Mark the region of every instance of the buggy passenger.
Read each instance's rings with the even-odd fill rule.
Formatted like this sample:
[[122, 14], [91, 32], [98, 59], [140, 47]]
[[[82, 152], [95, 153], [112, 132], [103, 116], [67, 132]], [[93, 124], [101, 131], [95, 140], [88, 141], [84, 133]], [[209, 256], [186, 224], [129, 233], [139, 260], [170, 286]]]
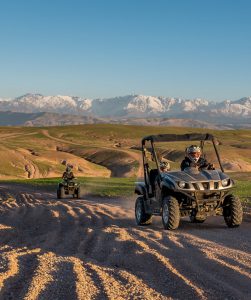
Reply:
[[160, 169], [161, 173], [167, 172], [170, 171], [171, 167], [170, 168], [170, 163], [165, 161], [161, 161], [160, 164]]

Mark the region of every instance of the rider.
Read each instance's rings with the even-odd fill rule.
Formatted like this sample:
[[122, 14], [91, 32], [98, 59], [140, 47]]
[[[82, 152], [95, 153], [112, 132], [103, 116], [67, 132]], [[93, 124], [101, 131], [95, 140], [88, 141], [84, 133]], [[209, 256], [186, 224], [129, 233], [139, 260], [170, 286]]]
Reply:
[[62, 176], [63, 180], [65, 181], [69, 181], [75, 178], [75, 177], [72, 171], [73, 167], [73, 165], [69, 164], [68, 163], [65, 171]]
[[186, 153], [185, 159], [182, 161], [181, 166], [180, 165], [182, 172], [185, 168], [190, 167], [197, 167], [199, 170], [202, 169], [214, 170], [214, 165], [210, 163], [204, 158], [201, 157], [201, 149], [199, 146], [195, 145], [192, 145], [186, 148], [186, 150], [185, 155]]

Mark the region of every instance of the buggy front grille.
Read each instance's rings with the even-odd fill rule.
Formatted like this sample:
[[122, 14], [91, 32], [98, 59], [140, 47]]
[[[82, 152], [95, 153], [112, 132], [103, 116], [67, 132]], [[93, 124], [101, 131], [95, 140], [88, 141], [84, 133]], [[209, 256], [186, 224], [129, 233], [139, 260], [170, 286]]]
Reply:
[[[221, 181], [204, 181], [202, 182], [194, 182], [186, 183], [184, 190], [197, 191], [205, 191], [220, 190], [224, 189], [224, 188], [221, 183]], [[229, 187], [230, 186], [226, 187], [229, 188]]]

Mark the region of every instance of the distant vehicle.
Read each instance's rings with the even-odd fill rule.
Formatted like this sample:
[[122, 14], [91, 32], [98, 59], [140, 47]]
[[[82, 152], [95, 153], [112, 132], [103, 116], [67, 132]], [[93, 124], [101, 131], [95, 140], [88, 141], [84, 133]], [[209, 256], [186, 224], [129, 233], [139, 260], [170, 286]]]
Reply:
[[[241, 202], [238, 197], [234, 196], [231, 192], [234, 185], [233, 181], [224, 171], [217, 148], [217, 141], [215, 137], [210, 134], [200, 134], [194, 133], [184, 135], [168, 134], [147, 136], [142, 139], [142, 150], [144, 173], [144, 182], [136, 182], [135, 193], [140, 196], [136, 199], [135, 208], [135, 216], [137, 225], [144, 225], [151, 224], [153, 215], [161, 216], [164, 229], [172, 230], [178, 228], [181, 217], [189, 216], [192, 223], [203, 223], [208, 216], [223, 216], [227, 227], [238, 227], [242, 222], [242, 218], [243, 214]], [[216, 155], [220, 170], [215, 170], [201, 169], [193, 166], [185, 168], [184, 171], [173, 171], [169, 170], [161, 172], [159, 159], [155, 147], [156, 143], [173, 142], [181, 142], [200, 141], [201, 150], [204, 157], [204, 144], [210, 142], [213, 146], [214, 151]], [[147, 156], [147, 152], [151, 154], [151, 159]]]
[[64, 198], [67, 195], [72, 195], [74, 199], [75, 198], [80, 198], [81, 196], [81, 186], [79, 182], [78, 183], [76, 178], [75, 178], [71, 180], [63, 180], [58, 184], [57, 191], [57, 198], [60, 199]]

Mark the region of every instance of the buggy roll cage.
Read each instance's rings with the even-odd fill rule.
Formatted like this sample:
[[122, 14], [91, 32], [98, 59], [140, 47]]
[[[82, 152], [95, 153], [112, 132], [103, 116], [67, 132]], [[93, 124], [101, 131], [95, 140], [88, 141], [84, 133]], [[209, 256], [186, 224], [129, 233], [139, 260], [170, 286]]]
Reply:
[[[158, 172], [160, 173], [160, 172], [157, 155], [156, 154], [154, 144], [156, 142], [168, 142], [189, 141], [200, 141], [201, 147], [203, 150], [204, 142], [207, 141], [211, 141], [213, 145], [219, 164], [222, 172], [224, 173], [224, 171], [220, 158], [218, 150], [216, 146], [219, 142], [214, 136], [208, 133], [204, 134], [196, 133], [193, 133], [189, 134], [185, 134], [181, 135], [173, 134], [167, 134], [153, 135], [147, 136], [142, 139], [142, 147], [143, 161], [143, 165], [146, 166], [147, 162], [146, 163], [145, 150], [146, 150], [145, 146], [146, 142], [150, 142], [151, 144], [152, 150], [152, 154], [156, 163], [157, 163]], [[146, 171], [144, 166], [144, 174], [146, 177]]]

